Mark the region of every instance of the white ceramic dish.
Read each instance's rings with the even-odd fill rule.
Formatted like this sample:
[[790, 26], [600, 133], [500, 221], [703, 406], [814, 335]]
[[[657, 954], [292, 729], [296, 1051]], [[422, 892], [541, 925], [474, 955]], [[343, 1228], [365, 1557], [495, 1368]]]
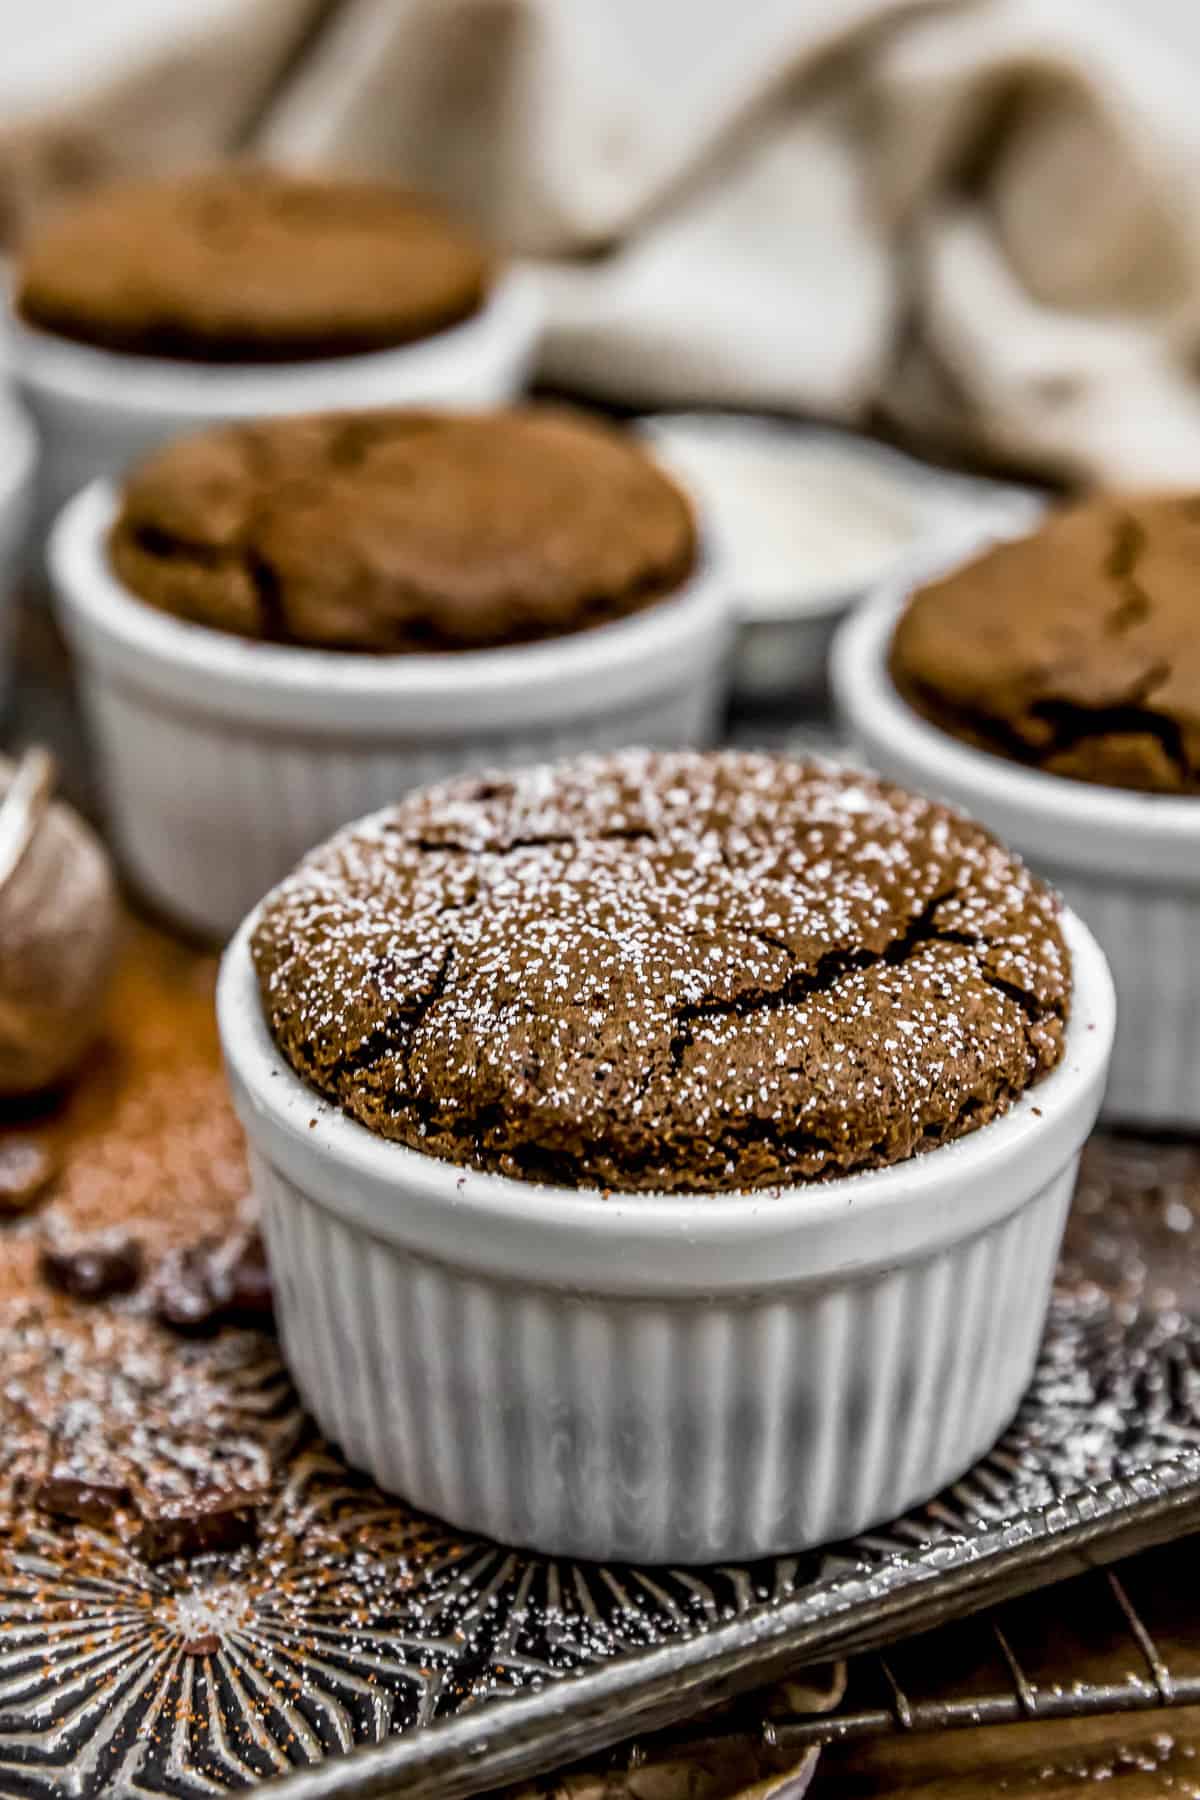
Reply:
[[1110, 1117], [1134, 1125], [1200, 1127], [1200, 827], [1200, 799], [1144, 795], [1050, 776], [961, 743], [917, 715], [895, 688], [886, 667], [892, 633], [911, 590], [892, 588], [871, 601], [841, 629], [834, 651], [833, 682], [840, 715], [857, 748], [878, 771], [906, 785], [948, 799], [988, 825], [1056, 888], [1093, 929], [1112, 966], [1120, 1019], [1105, 1110]]
[[1101, 1098], [1113, 1030], [1113, 995], [1104, 959], [1085, 927], [1066, 914], [1075, 996], [1061, 1065], [1006, 1115], [972, 1135], [892, 1168], [802, 1189], [691, 1198], [553, 1189], [459, 1168], [386, 1141], [320, 1100], [278, 1055], [263, 1017], [249, 951], [253, 915], [225, 953], [217, 1013], [235, 1103], [249, 1138], [254, 1185], [262, 1206], [285, 1350], [300, 1391], [325, 1432], [385, 1487], [458, 1526], [549, 1553], [650, 1562], [740, 1560], [842, 1538], [899, 1513], [957, 1477], [1007, 1426], [1032, 1371], [1078, 1157]]
[[660, 460], [692, 494], [710, 524], [727, 566], [739, 625], [734, 680], [737, 696], [751, 703], [814, 701], [825, 696], [829, 653], [838, 624], [852, 605], [883, 581], [905, 571], [947, 535], [973, 525], [982, 534], [1029, 530], [1043, 507], [1033, 490], [938, 470], [864, 436], [762, 415], [693, 411], [647, 415], [638, 424]]
[[35, 433], [21, 409], [4, 394], [0, 393], [0, 706], [6, 697], [11, 679], [11, 647], [14, 593], [21, 577], [32, 509], [37, 453]]
[[532, 272], [511, 269], [499, 277], [484, 308], [472, 319], [412, 344], [366, 354], [282, 365], [215, 365], [125, 355], [95, 348], [31, 328], [9, 313], [7, 357], [10, 371], [38, 427], [42, 449], [36, 524], [43, 537], [64, 501], [96, 476], [117, 477], [132, 461], [164, 441], [221, 420], [346, 408], [429, 405], [483, 408], [505, 402], [524, 390], [536, 352], [542, 318], [541, 295]]
[[78, 659], [81, 695], [93, 734], [113, 836], [125, 868], [145, 897], [180, 922], [207, 935], [227, 936], [248, 909], [313, 846], [347, 821], [396, 799], [405, 789], [467, 767], [528, 762], [588, 749], [707, 743], [716, 732], [725, 695], [731, 622], [720, 576], [705, 568], [674, 596], [626, 620], [571, 636], [513, 648], [439, 655], [360, 656], [255, 643], [178, 620], [130, 595], [109, 568], [105, 543], [117, 500], [108, 484], [96, 483], [67, 505], [52, 534], [48, 559], [62, 626]]

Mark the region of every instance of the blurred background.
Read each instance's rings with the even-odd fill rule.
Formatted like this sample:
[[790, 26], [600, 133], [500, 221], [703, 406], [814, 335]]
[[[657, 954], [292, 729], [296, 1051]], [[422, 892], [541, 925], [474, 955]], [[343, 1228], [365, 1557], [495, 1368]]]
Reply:
[[[4, 0], [0, 13], [10, 33], [0, 74], [0, 97], [6, 106], [19, 108], [62, 99], [78, 81], [90, 81], [144, 55], [149, 48], [169, 43], [178, 35], [181, 9], [171, 0], [45, 0], [34, 10], [23, 0]], [[1136, 20], [1142, 29], [1200, 63], [1200, 11], [1191, 0], [1109, 0]], [[246, 8], [246, 0], [195, 0], [188, 10], [192, 25], [217, 30]], [[1085, 11], [1095, 0], [1080, 0]]]
[[640, 408], [696, 402], [810, 414], [895, 435], [925, 454], [1077, 483], [1200, 480], [1200, 10], [1189, 0], [758, 0], [737, 9], [707, 0], [202, 0], [184, 13], [168, 0], [50, 0], [36, 8], [6, 0], [7, 46], [0, 82], [0, 235], [10, 243], [56, 198], [110, 173], [185, 165], [231, 151], [395, 175], [444, 194], [499, 244], [541, 265], [549, 303], [541, 383]]

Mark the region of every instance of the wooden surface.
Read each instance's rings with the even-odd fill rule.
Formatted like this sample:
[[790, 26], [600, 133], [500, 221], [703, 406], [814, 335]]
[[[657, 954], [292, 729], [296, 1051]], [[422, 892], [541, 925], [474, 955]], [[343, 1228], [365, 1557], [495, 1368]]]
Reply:
[[1102, 1718], [1046, 1725], [1030, 1724], [881, 1742], [851, 1750], [826, 1749], [810, 1792], [811, 1800], [865, 1800], [900, 1795], [919, 1800], [1057, 1800], [1093, 1791], [1109, 1800], [1193, 1800], [1200, 1792], [1200, 1709], [1152, 1712], [1129, 1719]]

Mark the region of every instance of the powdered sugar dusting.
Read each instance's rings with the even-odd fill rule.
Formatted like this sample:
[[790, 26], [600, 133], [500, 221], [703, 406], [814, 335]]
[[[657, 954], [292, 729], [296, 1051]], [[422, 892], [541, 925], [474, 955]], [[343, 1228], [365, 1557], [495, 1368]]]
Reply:
[[1070, 975], [1052, 896], [987, 833], [943, 808], [857, 774], [765, 755], [630, 752], [516, 773], [464, 778], [420, 794], [313, 854], [267, 903], [253, 946], [267, 1017], [283, 1052], [305, 1078], [375, 1130], [448, 1159], [536, 1179], [630, 1189], [723, 1189], [792, 1183], [897, 1160], [989, 1119], [1058, 1060]]

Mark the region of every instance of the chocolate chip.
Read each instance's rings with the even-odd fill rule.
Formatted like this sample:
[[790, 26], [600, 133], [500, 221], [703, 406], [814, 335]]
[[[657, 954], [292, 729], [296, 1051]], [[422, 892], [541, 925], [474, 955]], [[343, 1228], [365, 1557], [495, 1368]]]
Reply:
[[192, 1496], [186, 1500], [160, 1502], [153, 1512], [144, 1512], [142, 1525], [132, 1541], [135, 1552], [148, 1562], [230, 1551], [257, 1542], [258, 1510], [266, 1497], [243, 1492], [212, 1497]]
[[219, 1321], [220, 1304], [212, 1290], [210, 1246], [197, 1244], [167, 1259], [160, 1270], [155, 1283], [155, 1310], [160, 1322], [185, 1335], [199, 1335], [215, 1329]]
[[156, 1313], [161, 1322], [183, 1334], [198, 1335], [228, 1324], [269, 1329], [273, 1323], [272, 1289], [263, 1240], [256, 1231], [231, 1255], [229, 1246], [223, 1247], [206, 1241], [180, 1251], [165, 1262], [156, 1280]]
[[212, 1657], [219, 1653], [221, 1646], [221, 1641], [215, 1633], [206, 1633], [186, 1640], [181, 1647], [183, 1654], [196, 1657]]
[[56, 1160], [45, 1146], [34, 1139], [19, 1137], [0, 1142], [0, 1216], [23, 1214], [43, 1195], [57, 1172]]
[[223, 1295], [226, 1313], [231, 1322], [268, 1328], [274, 1321], [272, 1282], [264, 1244], [259, 1232], [253, 1232], [246, 1240], [233, 1264], [225, 1271], [223, 1280], [216, 1285]]
[[137, 1286], [142, 1274], [143, 1258], [140, 1244], [130, 1238], [114, 1242], [100, 1243], [69, 1249], [47, 1246], [41, 1251], [40, 1267], [43, 1278], [52, 1287], [78, 1300], [94, 1302], [130, 1292]]
[[97, 1526], [109, 1525], [117, 1512], [132, 1505], [129, 1487], [63, 1475], [52, 1475], [42, 1482], [34, 1494], [34, 1506], [44, 1513]]

